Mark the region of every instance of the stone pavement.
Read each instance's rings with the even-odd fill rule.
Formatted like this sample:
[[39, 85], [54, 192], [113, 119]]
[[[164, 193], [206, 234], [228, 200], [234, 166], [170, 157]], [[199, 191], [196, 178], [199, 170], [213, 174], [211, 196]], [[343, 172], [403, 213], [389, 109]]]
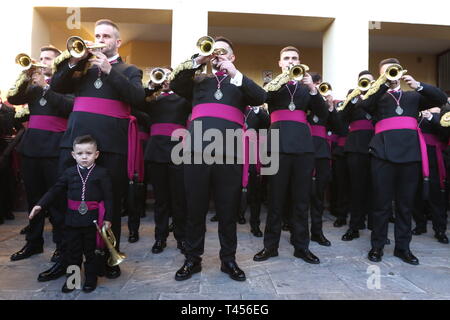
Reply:
[[[322, 260], [320, 265], [311, 265], [293, 256], [293, 248], [289, 243], [289, 233], [283, 231], [278, 257], [262, 262], [255, 262], [251, 259], [262, 247], [262, 238], [255, 238], [249, 231], [249, 225], [238, 225], [238, 239], [237, 262], [247, 275], [247, 282], [235, 282], [219, 269], [217, 223], [208, 221], [212, 214], [207, 215], [207, 231], [203, 264], [203, 271], [186, 281], [178, 282], [174, 280], [175, 271], [183, 264], [184, 258], [176, 248], [176, 243], [171, 233], [166, 250], [157, 256], [150, 251], [153, 242], [154, 222], [151, 214], [142, 220], [140, 241], [133, 244], [127, 242], [128, 231], [125, 217], [122, 222], [122, 250], [129, 257], [121, 264], [122, 276], [114, 280], [99, 277], [99, 285], [94, 293], [86, 294], [78, 290], [66, 295], [60, 292], [64, 279], [41, 283], [36, 280], [38, 273], [52, 266], [49, 260], [54, 249], [51, 239], [50, 224], [45, 229], [45, 252], [22, 261], [11, 262], [9, 256], [24, 245], [24, 236], [18, 233], [26, 223], [26, 213], [18, 212], [14, 221], [8, 221], [0, 227], [0, 299], [43, 299], [50, 300], [73, 299], [133, 299], [137, 300], [148, 299], [174, 300], [231, 299], [286, 299], [305, 300], [328, 299], [450, 299], [450, 246], [438, 243], [433, 237], [431, 225], [428, 226], [429, 233], [413, 238], [411, 250], [420, 260], [420, 266], [412, 266], [404, 263], [393, 255], [394, 244], [386, 246], [383, 261], [375, 265], [380, 267], [380, 288], [368, 289], [367, 283], [369, 278], [368, 267], [374, 264], [367, 260], [370, 235], [368, 230], [362, 231], [360, 238], [348, 243], [339, 240], [346, 229], [332, 227], [333, 217], [326, 215], [324, 219], [324, 233], [332, 243], [332, 247], [322, 247], [312, 241], [310, 250]], [[390, 224], [389, 237], [393, 243], [393, 225]]]

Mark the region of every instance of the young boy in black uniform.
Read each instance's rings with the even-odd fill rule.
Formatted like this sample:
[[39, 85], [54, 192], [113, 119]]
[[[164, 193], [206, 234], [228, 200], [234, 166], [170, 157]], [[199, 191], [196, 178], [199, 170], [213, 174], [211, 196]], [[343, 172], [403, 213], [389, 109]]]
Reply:
[[[96, 165], [95, 161], [99, 155], [96, 142], [90, 135], [74, 138], [72, 155], [76, 162], [76, 166], [69, 167], [59, 178], [57, 182], [38, 202], [31, 212], [28, 218], [33, 219], [42, 209], [47, 207], [59, 197], [66, 193], [68, 200], [68, 208], [65, 217], [65, 235], [67, 243], [67, 250], [64, 255], [66, 266], [75, 265], [81, 266], [83, 254], [85, 258], [85, 282], [83, 288], [83, 292], [91, 292], [95, 290], [97, 283], [97, 273], [95, 259], [95, 247], [104, 247], [93, 220], [99, 221], [99, 225], [104, 224], [107, 229], [111, 228], [113, 197], [110, 177], [106, 169]], [[67, 293], [73, 291], [65, 282], [61, 292]]]

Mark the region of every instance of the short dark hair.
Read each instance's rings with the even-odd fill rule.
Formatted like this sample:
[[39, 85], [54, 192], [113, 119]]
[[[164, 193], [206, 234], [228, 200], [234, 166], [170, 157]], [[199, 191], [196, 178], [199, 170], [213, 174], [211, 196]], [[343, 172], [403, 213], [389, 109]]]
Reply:
[[111, 26], [115, 30], [117, 38], [120, 38], [120, 30], [116, 23], [115, 24], [112, 20], [106, 19], [101, 19], [97, 21], [96, 20], [95, 27], [96, 27], [100, 25], [107, 25]]
[[399, 60], [395, 58], [389, 58], [382, 60], [379, 64], [380, 69], [383, 65], [388, 64], [400, 64]]
[[234, 52], [234, 46], [232, 42], [227, 38], [223, 36], [216, 36], [215, 38], [214, 36], [214, 41], [217, 42], [219, 41], [227, 43], [230, 47], [233, 52]]
[[367, 70], [364, 70], [360, 72], [358, 76], [358, 80], [361, 76], [365, 75], [369, 75], [373, 76], [372, 73]]
[[97, 149], [97, 141], [90, 135], [82, 135], [84, 136], [79, 136], [75, 138], [73, 144], [73, 148], [75, 148], [75, 145], [82, 144], [93, 144]]
[[292, 51], [297, 52], [297, 53], [300, 57], [300, 52], [296, 47], [292, 46], [286, 46], [288, 47], [283, 47], [285, 48], [281, 49], [280, 53], [280, 57], [283, 52]]
[[50, 44], [45, 46], [44, 46], [40, 48], [40, 52], [47, 51], [53, 51], [55, 53], [55, 57], [59, 56], [61, 53], [61, 51], [52, 45]]
[[315, 72], [310, 72], [310, 74], [312, 78], [313, 83], [321, 82], [322, 81], [322, 77], [319, 73]]

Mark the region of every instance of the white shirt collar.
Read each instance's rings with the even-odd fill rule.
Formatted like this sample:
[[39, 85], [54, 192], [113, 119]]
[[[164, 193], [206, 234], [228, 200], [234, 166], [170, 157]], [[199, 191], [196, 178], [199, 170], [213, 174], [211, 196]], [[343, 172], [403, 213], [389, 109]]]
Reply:
[[116, 54], [116, 55], [112, 57], [107, 59], [109, 63], [110, 62], [118, 59], [120, 55], [118, 54]]
[[96, 163], [93, 164], [90, 166], [86, 168], [80, 165], [77, 166], [81, 169], [91, 169], [94, 165]]

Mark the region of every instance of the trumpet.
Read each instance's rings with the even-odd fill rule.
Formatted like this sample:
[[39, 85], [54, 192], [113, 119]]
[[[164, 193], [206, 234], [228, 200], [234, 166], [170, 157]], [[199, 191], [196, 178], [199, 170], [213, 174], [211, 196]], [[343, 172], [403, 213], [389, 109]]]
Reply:
[[84, 56], [87, 49], [100, 49], [106, 47], [106, 44], [98, 43], [87, 45], [85, 41], [81, 38], [77, 36], [71, 36], [67, 41], [66, 45], [67, 49], [72, 57], [76, 58], [80, 58]]
[[361, 77], [358, 82], [358, 89], [361, 91], [367, 91], [370, 87], [375, 81], [365, 77]]
[[112, 267], [118, 265], [126, 259], [126, 255], [124, 253], [118, 252], [115, 248], [116, 243], [116, 239], [111, 229], [106, 229], [105, 225], [100, 229], [99, 225], [98, 225], [96, 220], [92, 221], [96, 226], [98, 232], [101, 236], [110, 253], [110, 256], [107, 262], [107, 264]]
[[291, 65], [289, 68], [289, 78], [293, 80], [298, 81], [302, 80], [305, 75], [309, 69], [310, 68], [306, 65], [302, 64], [297, 64], [299, 65]]
[[44, 64], [38, 63], [34, 60], [28, 55], [24, 53], [21, 53], [16, 56], [15, 61], [24, 71], [33, 68], [48, 68], [48, 66]]
[[330, 94], [332, 90], [331, 84], [330, 84], [327, 82], [322, 82], [318, 87], [319, 92], [322, 96], [326, 97], [326, 96], [330, 95]]
[[407, 70], [403, 69], [402, 65], [397, 64], [393, 64], [387, 68], [384, 74], [383, 74], [372, 84], [370, 88], [365, 95], [364, 94], [363, 100], [365, 100], [378, 91], [381, 86], [382, 85], [388, 81], [395, 81], [400, 79], [403, 75], [407, 73]]
[[213, 38], [209, 36], [204, 36], [200, 38], [199, 38], [196, 45], [197, 49], [198, 49], [201, 56], [208, 56], [212, 54], [217, 55], [224, 55], [228, 53], [227, 49], [221, 48], [215, 48], [215, 42]]
[[162, 68], [153, 68], [150, 74], [150, 80], [155, 84], [160, 84], [167, 80], [168, 76], [168, 73]]

